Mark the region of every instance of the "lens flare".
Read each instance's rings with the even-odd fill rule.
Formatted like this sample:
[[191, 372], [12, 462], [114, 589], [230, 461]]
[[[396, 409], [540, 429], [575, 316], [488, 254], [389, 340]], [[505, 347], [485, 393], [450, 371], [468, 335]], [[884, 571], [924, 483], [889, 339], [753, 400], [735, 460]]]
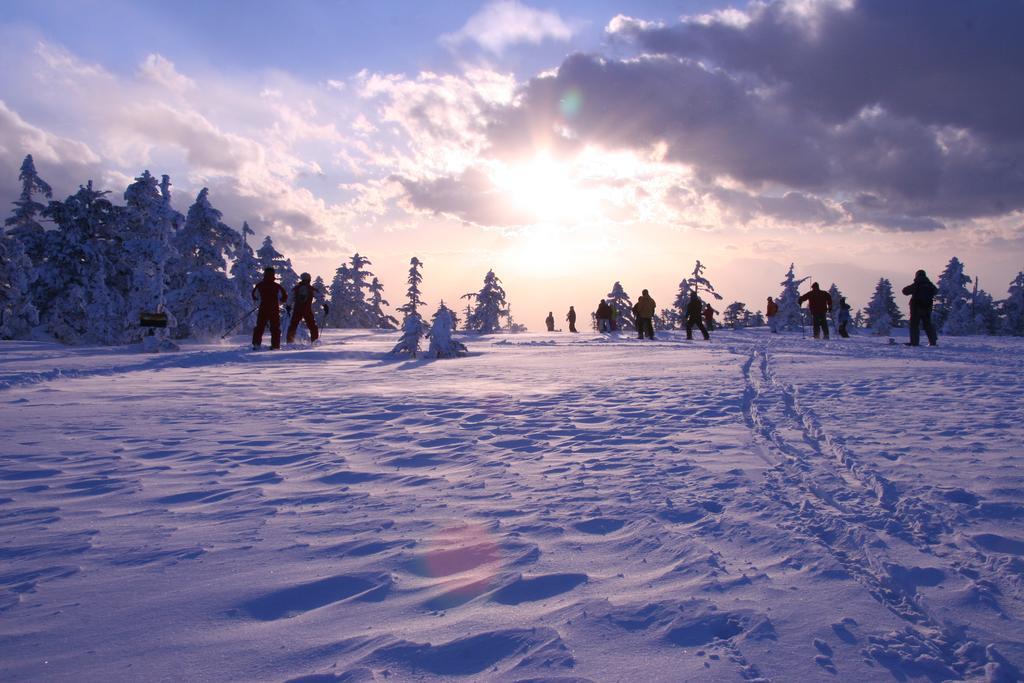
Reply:
[[580, 111], [583, 104], [583, 97], [581, 92], [576, 88], [569, 88], [563, 95], [559, 102], [559, 108], [563, 117], [567, 119], [573, 119]]

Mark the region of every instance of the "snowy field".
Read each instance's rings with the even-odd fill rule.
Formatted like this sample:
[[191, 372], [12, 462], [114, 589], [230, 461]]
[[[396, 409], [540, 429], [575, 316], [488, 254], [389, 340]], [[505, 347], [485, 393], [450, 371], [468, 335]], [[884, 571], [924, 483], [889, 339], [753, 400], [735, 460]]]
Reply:
[[470, 338], [468, 358], [438, 361], [390, 360], [385, 354], [398, 335], [327, 331], [322, 348], [251, 353], [240, 346], [187, 345], [182, 352], [155, 356], [108, 348], [72, 348], [29, 342], [0, 342], [0, 681], [397, 681], [447, 679], [514, 681], [623, 681], [1020, 680], [1024, 664], [1024, 338], [941, 338], [939, 347], [913, 349], [868, 337], [822, 342], [755, 331], [715, 333], [710, 344], [663, 333], [660, 341], [540, 334]]

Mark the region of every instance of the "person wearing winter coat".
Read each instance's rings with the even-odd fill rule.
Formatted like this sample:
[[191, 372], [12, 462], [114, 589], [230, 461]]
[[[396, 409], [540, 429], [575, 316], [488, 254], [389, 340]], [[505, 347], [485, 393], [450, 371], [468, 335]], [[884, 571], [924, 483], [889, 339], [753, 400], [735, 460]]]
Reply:
[[847, 302], [845, 297], [840, 297], [839, 308], [837, 319], [837, 331], [842, 338], [849, 338], [849, 334], [847, 330], [847, 326], [851, 321], [851, 317], [850, 313], [851, 307]]
[[555, 331], [555, 321], [553, 316], [553, 312], [549, 312], [549, 313], [545, 320], [546, 328], [547, 326], [547, 331], [551, 332]]
[[645, 337], [654, 340], [653, 319], [656, 309], [656, 303], [650, 295], [647, 289], [643, 289], [641, 295], [633, 307], [638, 335], [639, 340]]
[[252, 342], [253, 349], [261, 348], [263, 334], [266, 326], [270, 324], [271, 340], [271, 349], [279, 349], [281, 341], [280, 316], [280, 304], [288, 300], [287, 294], [283, 287], [275, 281], [275, 272], [273, 267], [266, 267], [263, 279], [255, 285], [252, 291], [252, 298], [259, 301], [256, 326], [253, 331]]
[[808, 302], [808, 308], [812, 316], [813, 326], [813, 336], [816, 340], [822, 333], [825, 340], [829, 340], [828, 317], [832, 310], [833, 304], [831, 295], [826, 291], [820, 289], [819, 283], [815, 282], [811, 287], [811, 291], [799, 297], [799, 303]]
[[767, 297], [766, 315], [771, 333], [778, 333], [777, 324], [777, 316], [779, 308], [777, 303], [776, 303], [771, 296]]
[[704, 340], [709, 340], [710, 336], [703, 322], [703, 303], [699, 296], [695, 294], [690, 298], [686, 308], [686, 335], [688, 340], [692, 340], [692, 330], [695, 325], [702, 333]]
[[617, 309], [613, 306], [609, 304], [608, 306], [609, 312], [609, 329], [613, 332], [618, 330], [618, 321], [619, 313]]
[[709, 331], [713, 330], [715, 326], [714, 321], [714, 316], [717, 312], [711, 305], [709, 302], [705, 306], [703, 313], [706, 327]]
[[937, 342], [937, 335], [931, 317], [933, 305], [933, 300], [938, 291], [937, 287], [929, 279], [924, 270], [918, 270], [912, 283], [902, 289], [902, 294], [910, 296], [910, 340], [908, 345], [918, 346], [920, 341], [920, 326], [924, 327], [930, 346], [935, 346]]
[[605, 301], [601, 300], [597, 308], [595, 315], [599, 332], [606, 332], [610, 331], [610, 323], [611, 309]]
[[577, 315], [575, 311], [573, 306], [571, 305], [566, 317], [569, 327], [569, 331], [572, 333], [577, 333], [578, 331], [575, 326]]
[[315, 321], [312, 307], [315, 297], [320, 291], [310, 283], [311, 277], [309, 273], [302, 273], [300, 281], [293, 289], [294, 304], [286, 338], [287, 343], [293, 343], [296, 332], [300, 321], [305, 321], [310, 334], [311, 342], [316, 342], [319, 336], [319, 330]]

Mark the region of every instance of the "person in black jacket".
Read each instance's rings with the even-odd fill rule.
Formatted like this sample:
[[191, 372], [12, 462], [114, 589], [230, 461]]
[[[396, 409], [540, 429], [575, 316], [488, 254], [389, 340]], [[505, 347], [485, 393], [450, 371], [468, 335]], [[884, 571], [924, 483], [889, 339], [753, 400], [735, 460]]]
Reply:
[[611, 332], [610, 324], [611, 309], [605, 301], [601, 299], [596, 311], [595, 316], [599, 332]]
[[710, 336], [703, 322], [703, 303], [697, 294], [693, 294], [688, 303], [686, 309], [686, 335], [688, 340], [692, 340], [692, 329], [695, 325], [701, 332], [705, 340], [709, 340]]
[[937, 288], [929, 279], [924, 270], [918, 270], [912, 283], [902, 289], [902, 294], [910, 296], [910, 339], [908, 346], [919, 346], [920, 332], [919, 325], [924, 327], [930, 346], [935, 346], [937, 342], [937, 335], [933, 325], [931, 317], [934, 297], [938, 292]]

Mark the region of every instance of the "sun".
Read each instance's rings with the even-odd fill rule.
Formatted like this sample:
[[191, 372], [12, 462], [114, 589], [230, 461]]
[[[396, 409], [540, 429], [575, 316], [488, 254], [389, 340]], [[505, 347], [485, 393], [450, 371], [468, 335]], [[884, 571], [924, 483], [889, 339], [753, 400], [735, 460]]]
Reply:
[[514, 208], [535, 217], [535, 223], [575, 223], [582, 219], [588, 210], [588, 203], [584, 192], [575, 179], [577, 170], [571, 165], [556, 159], [546, 152], [541, 152], [529, 161], [502, 166], [496, 170], [494, 178], [495, 184], [506, 196]]

